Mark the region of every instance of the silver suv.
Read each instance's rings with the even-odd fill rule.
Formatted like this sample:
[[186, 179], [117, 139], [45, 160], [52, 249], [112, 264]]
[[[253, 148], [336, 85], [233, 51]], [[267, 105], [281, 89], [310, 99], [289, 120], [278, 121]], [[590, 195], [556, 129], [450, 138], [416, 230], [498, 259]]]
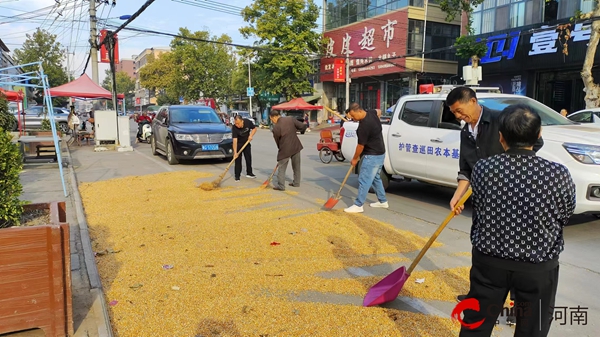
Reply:
[[[24, 120], [24, 126], [25, 130], [37, 130], [41, 129], [42, 123], [43, 120], [48, 118], [47, 115], [47, 109], [43, 106], [34, 106], [30, 107], [23, 112], [20, 117], [22, 124]], [[58, 107], [53, 107], [54, 113], [54, 119], [58, 124], [60, 131], [67, 134], [69, 130], [68, 123], [69, 109]], [[19, 115], [15, 110], [13, 113], [16, 119], [19, 120]], [[15, 125], [15, 129], [17, 129], [19, 125]]]

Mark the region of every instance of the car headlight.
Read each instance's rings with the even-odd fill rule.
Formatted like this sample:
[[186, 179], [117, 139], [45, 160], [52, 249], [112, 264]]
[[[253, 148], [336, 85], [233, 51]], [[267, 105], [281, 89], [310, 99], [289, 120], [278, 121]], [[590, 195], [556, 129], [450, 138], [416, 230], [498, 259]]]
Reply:
[[176, 132], [175, 137], [175, 139], [179, 141], [194, 141], [194, 139], [193, 135], [189, 134], [177, 134]]
[[223, 136], [223, 140], [233, 139], [232, 138], [232, 133], [224, 133]]
[[581, 144], [571, 143], [564, 143], [563, 146], [568, 153], [574, 158], [578, 161], [585, 164], [593, 164], [600, 165], [600, 146], [592, 145]]

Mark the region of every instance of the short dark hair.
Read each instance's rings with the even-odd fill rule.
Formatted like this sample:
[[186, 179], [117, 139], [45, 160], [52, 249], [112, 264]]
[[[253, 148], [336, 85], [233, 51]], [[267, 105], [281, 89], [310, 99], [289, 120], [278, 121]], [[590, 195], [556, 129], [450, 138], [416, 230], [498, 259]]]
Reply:
[[531, 107], [525, 104], [515, 104], [507, 107], [503, 110], [499, 118], [499, 130], [502, 134], [505, 141], [510, 148], [521, 148], [534, 146], [538, 140], [541, 127], [541, 118]]
[[235, 116], [234, 119], [235, 120], [243, 120], [243, 117], [239, 114]]
[[269, 115], [272, 117], [282, 116], [281, 115], [281, 114], [279, 110], [271, 110]]
[[475, 91], [470, 88], [465, 86], [461, 86], [454, 89], [447, 95], [446, 102], [446, 106], [452, 106], [457, 102], [466, 103], [473, 98], [477, 99]]
[[357, 103], [351, 103], [349, 109], [351, 111], [355, 111], [362, 110], [361, 106]]

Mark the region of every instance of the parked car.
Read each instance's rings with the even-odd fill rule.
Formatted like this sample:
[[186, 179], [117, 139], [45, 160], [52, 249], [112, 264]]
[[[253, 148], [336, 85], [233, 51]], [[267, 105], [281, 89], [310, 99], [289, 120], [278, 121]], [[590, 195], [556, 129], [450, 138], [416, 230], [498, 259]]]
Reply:
[[568, 115], [567, 118], [575, 122], [582, 123], [595, 123], [600, 124], [600, 108], [595, 108], [591, 109], [586, 109], [578, 111]]
[[[38, 106], [34, 106], [27, 108], [20, 116], [22, 123], [24, 119], [24, 124], [25, 130], [37, 130], [41, 129], [43, 120], [48, 118], [48, 114], [45, 106], [40, 105]], [[59, 107], [53, 107], [55, 121], [57, 122], [60, 130], [64, 133], [68, 133], [69, 131], [68, 122], [69, 110], [65, 108]], [[19, 120], [18, 114], [15, 110], [14, 114], [16, 119]], [[18, 128], [18, 124], [15, 128]]]
[[[445, 104], [446, 95], [455, 87], [446, 85], [439, 87], [439, 92], [431, 94], [409, 95], [401, 97], [396, 105], [390, 125], [382, 125], [386, 152], [386, 157], [381, 175], [384, 187], [388, 187], [393, 176], [400, 176], [407, 180], [414, 180], [443, 186], [456, 187], [459, 168], [460, 134], [463, 123], [458, 121]], [[494, 93], [492, 89], [485, 92], [485, 88], [473, 89], [477, 91], [478, 103], [491, 109], [502, 110], [508, 105], [517, 104], [527, 104], [539, 114], [542, 120], [544, 145], [538, 153], [540, 157], [565, 165], [573, 176], [577, 191], [576, 214], [588, 213], [600, 216], [600, 126], [576, 123], [564, 117], [548, 107], [530, 98], [523, 96]], [[345, 122], [340, 131], [342, 142], [342, 153], [345, 158], [353, 158], [357, 142], [356, 131], [358, 122]], [[360, 161], [356, 169], [357, 174], [360, 169]]]
[[213, 108], [197, 105], [173, 105], [162, 107], [159, 111], [156, 118], [152, 121], [152, 136], [150, 142], [153, 155], [164, 154], [170, 165], [178, 164], [180, 159], [207, 159], [216, 158], [231, 159], [233, 155], [233, 143], [231, 129], [226, 126]]

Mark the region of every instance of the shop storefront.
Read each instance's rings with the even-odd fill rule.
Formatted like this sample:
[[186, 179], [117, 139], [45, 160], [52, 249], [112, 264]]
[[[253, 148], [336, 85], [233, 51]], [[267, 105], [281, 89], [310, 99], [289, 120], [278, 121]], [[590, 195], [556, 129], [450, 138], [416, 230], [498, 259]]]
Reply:
[[[479, 85], [486, 86], [498, 86], [505, 93], [524, 95], [535, 99], [557, 111], [564, 109], [573, 112], [585, 108], [583, 86], [581, 74], [591, 30], [589, 22], [575, 23], [565, 21], [560, 24], [558, 29], [556, 25], [551, 28], [540, 24], [522, 27], [516, 29], [501, 31], [481, 36], [481, 40], [487, 40], [488, 50], [487, 55], [483, 57], [480, 63], [483, 68], [483, 80]], [[600, 80], [600, 73], [594, 72], [595, 81]], [[595, 63], [599, 65], [600, 57], [597, 53]], [[566, 29], [570, 31], [570, 37], [566, 33]]]
[[327, 57], [321, 59], [320, 68], [320, 79], [323, 84], [323, 89], [333, 108], [343, 112], [346, 108], [346, 83], [334, 81], [334, 59], [347, 59], [350, 66], [351, 83], [349, 93], [349, 101], [359, 103], [365, 110], [378, 108], [384, 111], [395, 103], [403, 95], [416, 92], [420, 84], [440, 84], [456, 74], [457, 64], [454, 52], [450, 50], [437, 53], [427, 53], [425, 57], [415, 55], [425, 50], [436, 50], [451, 46], [460, 32], [460, 25], [436, 22], [424, 22], [422, 12], [420, 17], [415, 16], [413, 7], [393, 11], [325, 32], [324, 36], [328, 44], [326, 50]]

